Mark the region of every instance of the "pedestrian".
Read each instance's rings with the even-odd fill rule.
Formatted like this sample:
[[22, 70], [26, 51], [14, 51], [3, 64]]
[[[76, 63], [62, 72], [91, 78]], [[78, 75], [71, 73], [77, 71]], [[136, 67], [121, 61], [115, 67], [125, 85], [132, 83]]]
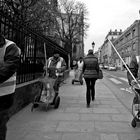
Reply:
[[90, 102], [92, 97], [92, 101], [96, 100], [95, 99], [95, 85], [97, 78], [98, 80], [99, 70], [99, 66], [97, 57], [93, 54], [93, 50], [91, 48], [88, 52], [87, 56], [83, 59], [84, 64], [83, 67], [83, 71], [84, 77], [86, 84], [86, 97], [87, 107], [90, 107]]
[[83, 66], [84, 62], [83, 64], [83, 59], [84, 58], [80, 57], [77, 63], [77, 67], [79, 75], [79, 81], [82, 81], [83, 76], [82, 78], [83, 70]]
[[53, 100], [52, 105], [54, 104], [55, 100], [59, 93], [59, 88], [62, 81], [63, 83], [64, 77], [64, 72], [66, 69], [66, 64], [64, 58], [60, 57], [59, 53], [56, 51], [54, 51], [54, 55], [48, 59], [48, 76], [51, 78], [55, 79], [55, 82], [53, 87], [55, 92], [55, 96]]
[[77, 61], [75, 60], [73, 60], [72, 67], [72, 69], [76, 70], [77, 68]]
[[83, 59], [84, 58], [80, 57], [77, 63], [77, 66], [79, 70], [83, 70]]
[[[127, 65], [129, 69], [133, 75], [135, 78], [138, 78], [138, 70], [139, 66], [135, 55], [133, 54], [131, 57], [130, 65], [129, 66]], [[131, 86], [131, 82], [133, 79], [133, 78], [128, 70], [127, 72], [127, 76], [129, 85]]]
[[9, 40], [5, 39], [1, 32], [0, 34], [0, 140], [5, 140], [6, 138], [7, 126], [6, 126], [9, 119], [9, 112], [8, 112], [10, 108], [13, 104], [14, 98], [14, 94], [16, 86], [16, 72], [19, 65], [20, 55], [20, 50], [15, 43]]

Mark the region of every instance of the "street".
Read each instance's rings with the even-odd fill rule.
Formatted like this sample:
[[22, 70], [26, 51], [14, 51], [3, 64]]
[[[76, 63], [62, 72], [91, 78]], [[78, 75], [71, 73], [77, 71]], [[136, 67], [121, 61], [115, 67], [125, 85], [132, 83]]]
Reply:
[[108, 74], [110, 73], [104, 70], [104, 78], [101, 80], [97, 80], [96, 87], [96, 94], [95, 101], [91, 103], [91, 107], [86, 109], [85, 90], [86, 92], [85, 82], [83, 86], [76, 82], [73, 86], [71, 83], [73, 73], [71, 71], [71, 76], [65, 81], [66, 83], [60, 89], [61, 104], [57, 110], [51, 108], [47, 110], [42, 107], [40, 107], [31, 112], [31, 104], [26, 107], [22, 110], [13, 116], [8, 123], [8, 129], [7, 140], [136, 140], [140, 139], [140, 126], [138, 123], [136, 128], [131, 127], [131, 122], [133, 118], [131, 112], [131, 102], [133, 98], [133, 94], [126, 93], [118, 88], [119, 86], [114, 83], [110, 80]]
[[[131, 108], [132, 100], [134, 96], [134, 94], [131, 89], [128, 83], [127, 76], [127, 72], [125, 71], [110, 71], [104, 70], [104, 74], [106, 77], [106, 84], [119, 99], [127, 108], [131, 113]], [[117, 94], [116, 92], [115, 88], [116, 90], [117, 88]]]
[[104, 73], [109, 80], [118, 87], [119, 87], [120, 90], [123, 90], [127, 92], [132, 93], [130, 89], [128, 88], [130, 88], [128, 82], [127, 76], [127, 72], [125, 71], [117, 70], [119, 71], [112, 71], [104, 70], [103, 69]]

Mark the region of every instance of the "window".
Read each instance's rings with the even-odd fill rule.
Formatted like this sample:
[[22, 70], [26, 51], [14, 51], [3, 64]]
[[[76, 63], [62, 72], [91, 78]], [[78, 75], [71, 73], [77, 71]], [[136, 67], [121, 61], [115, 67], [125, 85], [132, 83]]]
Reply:
[[133, 29], [132, 33], [132, 37], [136, 36], [135, 35], [135, 29]]
[[132, 50], [135, 51], [136, 51], [136, 43], [134, 42], [132, 46]]

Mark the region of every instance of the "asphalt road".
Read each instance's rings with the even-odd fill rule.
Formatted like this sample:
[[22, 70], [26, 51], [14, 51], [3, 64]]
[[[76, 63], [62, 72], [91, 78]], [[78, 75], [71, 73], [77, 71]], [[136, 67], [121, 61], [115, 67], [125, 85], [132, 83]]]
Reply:
[[119, 100], [123, 103], [122, 104], [126, 106], [129, 111], [130, 113], [131, 111], [131, 107], [132, 101], [134, 97], [134, 94], [131, 89], [129, 85], [128, 86], [128, 82], [126, 72], [122, 71], [113, 71], [103, 70], [104, 76], [104, 77], [106, 80], [105, 84], [111, 89], [114, 94], [118, 99]]

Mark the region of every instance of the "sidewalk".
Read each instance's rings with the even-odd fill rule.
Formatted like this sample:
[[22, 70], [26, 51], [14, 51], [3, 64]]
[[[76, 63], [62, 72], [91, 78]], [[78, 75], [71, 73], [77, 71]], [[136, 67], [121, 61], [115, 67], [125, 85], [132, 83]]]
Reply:
[[65, 83], [60, 89], [60, 93], [61, 101], [59, 108], [57, 110], [53, 109], [46, 110], [42, 108], [35, 109], [32, 113], [31, 110], [31, 104], [13, 116], [8, 123], [8, 127], [7, 140], [136, 140], [140, 139], [140, 127], [132, 128], [131, 125], [132, 116], [130, 112], [125, 107], [116, 97], [111, 91], [105, 84], [106, 80], [105, 78], [102, 80], [98, 80], [96, 84], [96, 98], [94, 102], [92, 102], [90, 108], [86, 108], [85, 91], [86, 90], [85, 83], [82, 87], [79, 83], [72, 85], [71, 82], [72, 77], [68, 78]]

